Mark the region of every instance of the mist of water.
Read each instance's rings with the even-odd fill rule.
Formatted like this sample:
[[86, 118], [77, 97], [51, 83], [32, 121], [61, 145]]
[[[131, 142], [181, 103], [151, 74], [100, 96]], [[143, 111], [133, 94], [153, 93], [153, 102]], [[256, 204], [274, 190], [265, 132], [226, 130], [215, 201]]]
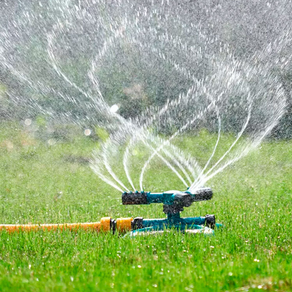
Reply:
[[[281, 0], [272, 2], [260, 1], [249, 3], [245, 1], [210, 1], [203, 4], [186, 1], [104, 1], [98, 0], [76, 1], [33, 1], [29, 3], [19, 0], [12, 3], [4, 1], [0, 9], [0, 82], [6, 85], [10, 106], [4, 118], [30, 119], [42, 115], [51, 123], [74, 123], [85, 128], [103, 127], [109, 134], [109, 138], [94, 152], [91, 164], [93, 171], [106, 183], [120, 191], [127, 191], [147, 188], [146, 174], [149, 169], [158, 172], [163, 169], [175, 176], [183, 189], [189, 188], [191, 192], [204, 185], [216, 175], [257, 147], [270, 133], [284, 113], [287, 102], [287, 77], [291, 69], [291, 44], [292, 6], [290, 1]], [[196, 149], [205, 152], [198, 135], [205, 128], [213, 137], [213, 147], [201, 155]], [[195, 137], [192, 149], [185, 149], [176, 142], [182, 134]], [[173, 182], [169, 181], [169, 189], [173, 188]]]

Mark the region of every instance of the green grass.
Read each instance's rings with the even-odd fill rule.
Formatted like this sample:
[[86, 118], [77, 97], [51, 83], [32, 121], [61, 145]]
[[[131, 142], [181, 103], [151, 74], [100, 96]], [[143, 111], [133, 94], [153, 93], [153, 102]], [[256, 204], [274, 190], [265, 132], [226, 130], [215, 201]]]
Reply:
[[[123, 238], [116, 235], [85, 232], [51, 232], [0, 234], [0, 291], [186, 291], [292, 291], [292, 199], [292, 142], [266, 142], [257, 150], [210, 181], [210, 185], [214, 191], [214, 200], [194, 204], [183, 212], [183, 216], [192, 216], [216, 213], [217, 220], [225, 225], [224, 229], [216, 231], [216, 235], [211, 237], [184, 235], [174, 232], [154, 237]], [[103, 216], [119, 217], [138, 216], [154, 218], [163, 217], [162, 206], [122, 206], [119, 193], [101, 182], [91, 170], [86, 162], [97, 142], [83, 138], [77, 138], [73, 141], [60, 143], [50, 146], [28, 137], [25, 133], [11, 125], [3, 125], [0, 135], [0, 223], [25, 223], [76, 222], [98, 221]], [[192, 147], [199, 139], [203, 148], [196, 155], [200, 159], [204, 159], [204, 151], [217, 139], [205, 133], [202, 137], [184, 137], [179, 140], [189, 152], [197, 147]], [[166, 187], [169, 182], [168, 175], [158, 168], [147, 173], [147, 185]], [[170, 188], [179, 188], [179, 185], [171, 185]]]

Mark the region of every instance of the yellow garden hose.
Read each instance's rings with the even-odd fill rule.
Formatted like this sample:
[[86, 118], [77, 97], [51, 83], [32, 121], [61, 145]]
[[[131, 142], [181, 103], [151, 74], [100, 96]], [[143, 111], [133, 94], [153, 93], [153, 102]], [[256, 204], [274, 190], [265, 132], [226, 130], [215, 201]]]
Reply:
[[[88, 230], [100, 232], [101, 231], [108, 232], [112, 230], [114, 225], [119, 232], [123, 232], [130, 231], [132, 227], [131, 224], [134, 218], [120, 218], [115, 221], [110, 217], [103, 217], [100, 222], [84, 223], [74, 223], [52, 224], [22, 224], [24, 225], [18, 224], [17, 225], [11, 224], [4, 224], [0, 225], [0, 231], [5, 230], [10, 233], [22, 231], [32, 231], [45, 230], [43, 231], [70, 230], [76, 231], [79, 230]], [[117, 224], [113, 224], [114, 221]]]

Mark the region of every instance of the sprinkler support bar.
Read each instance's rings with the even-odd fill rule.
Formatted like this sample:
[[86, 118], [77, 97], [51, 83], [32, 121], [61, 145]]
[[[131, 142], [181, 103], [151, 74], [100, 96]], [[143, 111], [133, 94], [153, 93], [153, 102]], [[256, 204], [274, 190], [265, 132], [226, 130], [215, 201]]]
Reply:
[[100, 232], [110, 232], [114, 233], [117, 231], [121, 233], [126, 232], [130, 232], [130, 235], [135, 235], [140, 232], [162, 231], [165, 229], [169, 229], [173, 228], [183, 232], [186, 230], [196, 230], [202, 233], [214, 233], [213, 229], [216, 227], [221, 227], [222, 225], [215, 222], [215, 215], [207, 215], [204, 217], [195, 217], [181, 218], [180, 213], [184, 207], [188, 207], [194, 202], [208, 200], [212, 199], [213, 193], [210, 188], [202, 188], [193, 193], [176, 191], [170, 191], [162, 193], [138, 192], [124, 192], [122, 195], [122, 203], [126, 205], [159, 203], [163, 203], [163, 210], [167, 217], [162, 219], [143, 219], [142, 217], [130, 218], [119, 218], [115, 220], [109, 217], [105, 217], [101, 218], [100, 222], [86, 223], [43, 224], [28, 224], [20, 225], [6, 224], [0, 225], [0, 230], [5, 230], [10, 233], [21, 231], [37, 231], [42, 230], [46, 231], [67, 230], [90, 230]]

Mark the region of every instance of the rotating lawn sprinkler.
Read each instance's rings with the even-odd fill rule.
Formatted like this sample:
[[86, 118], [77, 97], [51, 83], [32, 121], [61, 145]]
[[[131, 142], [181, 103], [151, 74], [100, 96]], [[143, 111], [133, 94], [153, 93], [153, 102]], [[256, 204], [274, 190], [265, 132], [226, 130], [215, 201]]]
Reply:
[[194, 202], [210, 200], [214, 194], [210, 188], [202, 188], [192, 193], [188, 191], [183, 192], [179, 191], [168, 191], [163, 193], [139, 192], [124, 192], [122, 195], [122, 201], [123, 205], [139, 205], [155, 203], [163, 203], [163, 211], [168, 217], [164, 219], [144, 219], [140, 217], [134, 218], [131, 224], [132, 230], [129, 234], [132, 236], [140, 235], [144, 233], [159, 233], [169, 229], [175, 229], [182, 232], [195, 233], [214, 234], [214, 227], [220, 227], [223, 225], [215, 222], [215, 215], [207, 215], [204, 217], [192, 217], [184, 218], [180, 217], [180, 212], [184, 210], [184, 207], [189, 207]]
[[210, 188], [202, 188], [192, 193], [188, 191], [183, 192], [177, 191], [169, 191], [161, 193], [142, 192], [124, 192], [122, 195], [122, 201], [123, 205], [140, 205], [156, 203], [162, 203], [164, 212], [168, 217], [164, 219], [143, 219], [142, 217], [130, 218], [120, 218], [115, 220], [109, 217], [105, 217], [101, 218], [100, 222], [86, 223], [42, 224], [28, 224], [20, 225], [6, 224], [0, 225], [0, 230], [5, 230], [9, 232], [47, 230], [78, 230], [80, 229], [115, 233], [116, 231], [120, 233], [128, 232], [127, 235], [132, 236], [156, 233], [160, 233], [170, 229], [175, 229], [182, 232], [193, 233], [214, 234], [214, 227], [220, 227], [223, 225], [215, 222], [215, 215], [207, 215], [204, 217], [192, 217], [184, 218], [180, 217], [180, 213], [185, 207], [189, 207], [193, 202], [210, 200], [214, 194]]

